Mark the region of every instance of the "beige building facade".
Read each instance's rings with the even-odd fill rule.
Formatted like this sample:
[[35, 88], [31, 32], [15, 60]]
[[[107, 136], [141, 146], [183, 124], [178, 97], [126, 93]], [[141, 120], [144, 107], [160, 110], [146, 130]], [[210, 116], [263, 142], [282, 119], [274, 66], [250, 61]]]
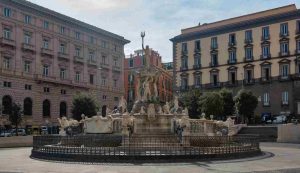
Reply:
[[266, 114], [287, 114], [300, 115], [299, 104], [300, 106], [300, 87], [299, 83], [300, 71], [300, 12], [294, 4], [282, 7], [260, 12], [208, 24], [204, 24], [190, 28], [182, 29], [181, 34], [171, 39], [173, 43], [173, 52], [175, 85], [175, 89], [179, 92], [184, 92], [192, 88], [200, 90], [204, 92], [219, 89], [225, 87], [230, 89], [235, 93], [242, 88], [249, 89], [258, 97], [259, 103], [256, 113], [257, 115]]

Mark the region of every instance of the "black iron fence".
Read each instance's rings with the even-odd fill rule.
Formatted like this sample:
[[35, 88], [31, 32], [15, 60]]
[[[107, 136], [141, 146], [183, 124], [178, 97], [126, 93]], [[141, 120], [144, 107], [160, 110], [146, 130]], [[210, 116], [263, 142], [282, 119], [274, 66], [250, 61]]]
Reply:
[[212, 137], [204, 136], [183, 136], [182, 138], [172, 135], [132, 135], [131, 137], [127, 137], [115, 135], [83, 135], [81, 136], [66, 137], [58, 136], [34, 136], [32, 153], [31, 157], [49, 160], [71, 161], [84, 162], [113, 162], [117, 161], [126, 162], [149, 160], [167, 160], [172, 161], [186, 159], [196, 159], [200, 160], [215, 159], [223, 159], [247, 157], [257, 155], [261, 153], [259, 146], [259, 142], [256, 137], [246, 136], [231, 137], [223, 136], [216, 136]]

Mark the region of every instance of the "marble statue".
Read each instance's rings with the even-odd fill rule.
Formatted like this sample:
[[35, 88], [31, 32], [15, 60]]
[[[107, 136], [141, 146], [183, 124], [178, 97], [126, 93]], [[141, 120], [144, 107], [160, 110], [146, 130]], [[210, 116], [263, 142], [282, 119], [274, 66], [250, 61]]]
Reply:
[[155, 118], [155, 113], [156, 115], [155, 109], [155, 105], [153, 104], [149, 104], [147, 111], [148, 119], [150, 120], [154, 120]]
[[140, 114], [146, 114], [145, 107], [143, 106], [141, 106]]
[[170, 114], [170, 109], [169, 102], [165, 102], [167, 103], [163, 106], [163, 110], [164, 114]]
[[176, 95], [174, 99], [174, 103], [173, 112], [176, 113], [177, 112], [179, 107], [178, 98]]
[[124, 97], [125, 96], [122, 96], [119, 102], [118, 109], [120, 110], [120, 114], [121, 113], [127, 112], [127, 102]]
[[158, 109], [157, 114], [162, 115], [163, 113], [162, 108], [159, 104], [158, 107]]
[[150, 87], [149, 78], [147, 77], [144, 82], [143, 85], [144, 92], [143, 95], [142, 100], [149, 100], [149, 99], [151, 96], [151, 92]]
[[111, 111], [107, 106], [106, 111], [106, 115], [110, 115], [112, 113], [112, 109]]
[[113, 119], [111, 115], [107, 115], [106, 117], [98, 116], [94, 116], [90, 118], [86, 117], [83, 118], [85, 119], [82, 119], [82, 123], [84, 123], [84, 133], [112, 133], [113, 125]]
[[60, 125], [60, 129], [59, 134], [63, 136], [67, 135], [66, 134], [66, 133], [65, 129], [72, 126], [73, 127], [79, 126], [79, 122], [77, 120], [71, 119], [69, 120], [65, 117], [61, 117], [63, 118], [57, 118], [58, 121]]
[[189, 116], [188, 111], [188, 109], [186, 107], [182, 112], [183, 115], [188, 116]]

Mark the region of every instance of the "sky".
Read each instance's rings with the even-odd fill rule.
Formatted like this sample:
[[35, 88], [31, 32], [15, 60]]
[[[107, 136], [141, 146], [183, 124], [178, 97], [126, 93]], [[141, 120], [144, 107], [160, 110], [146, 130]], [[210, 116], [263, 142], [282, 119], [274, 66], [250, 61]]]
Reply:
[[163, 62], [168, 62], [172, 61], [172, 42], [168, 40], [181, 33], [181, 29], [195, 26], [199, 24], [209, 23], [238, 16], [278, 7], [291, 4], [296, 4], [297, 8], [300, 8], [300, 0], [29, 0], [29, 1], [42, 6], [63, 14], [77, 19], [103, 29], [122, 36], [126, 39], [132, 41], [124, 47], [125, 55], [130, 55], [134, 50], [141, 49], [141, 39], [140, 35], [141, 31], [146, 31], [145, 44], [158, 51], [162, 58]]

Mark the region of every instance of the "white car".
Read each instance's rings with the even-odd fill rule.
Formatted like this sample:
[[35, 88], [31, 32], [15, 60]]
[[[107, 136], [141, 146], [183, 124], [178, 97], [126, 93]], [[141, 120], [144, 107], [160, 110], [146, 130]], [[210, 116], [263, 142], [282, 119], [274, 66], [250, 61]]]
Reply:
[[0, 133], [0, 137], [11, 137], [12, 135], [12, 133], [8, 131]]
[[[287, 122], [287, 117], [284, 115], [280, 115], [275, 117], [274, 118], [272, 122], [272, 123], [276, 124], [285, 123]], [[271, 120], [269, 120], [270, 122], [271, 124]]]
[[[26, 136], [26, 132], [25, 129], [18, 129], [18, 136]], [[13, 135], [16, 136], [16, 129], [13, 129], [12, 132]]]
[[41, 126], [41, 134], [48, 134], [48, 130], [47, 126]]

